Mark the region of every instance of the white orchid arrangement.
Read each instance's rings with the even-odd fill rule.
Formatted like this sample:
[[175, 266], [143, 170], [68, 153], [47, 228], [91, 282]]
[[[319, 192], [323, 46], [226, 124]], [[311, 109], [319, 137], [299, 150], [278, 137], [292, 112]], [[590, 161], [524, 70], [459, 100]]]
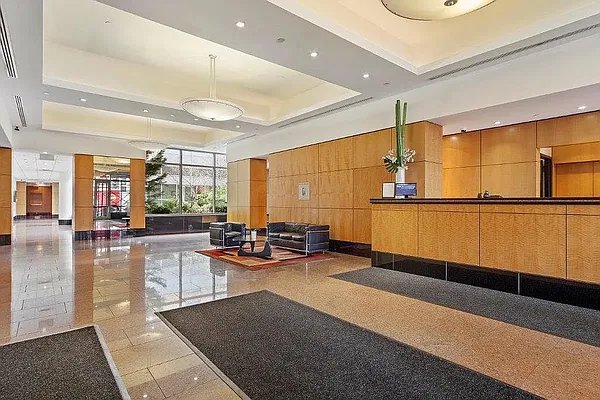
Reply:
[[391, 173], [396, 173], [400, 170], [404, 170], [408, 169], [408, 163], [413, 162], [416, 151], [412, 149], [406, 148], [404, 143], [406, 130], [406, 125], [407, 103], [401, 103], [399, 99], [396, 104], [396, 150], [390, 150], [383, 158], [386, 170]]

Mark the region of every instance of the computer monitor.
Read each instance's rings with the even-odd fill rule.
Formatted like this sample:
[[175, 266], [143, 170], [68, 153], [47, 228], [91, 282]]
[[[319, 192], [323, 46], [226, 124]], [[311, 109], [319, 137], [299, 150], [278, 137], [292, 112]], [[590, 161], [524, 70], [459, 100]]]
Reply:
[[415, 183], [396, 183], [395, 188], [395, 195], [398, 199], [398, 197], [403, 198], [401, 197], [416, 196], [417, 194], [417, 184]]

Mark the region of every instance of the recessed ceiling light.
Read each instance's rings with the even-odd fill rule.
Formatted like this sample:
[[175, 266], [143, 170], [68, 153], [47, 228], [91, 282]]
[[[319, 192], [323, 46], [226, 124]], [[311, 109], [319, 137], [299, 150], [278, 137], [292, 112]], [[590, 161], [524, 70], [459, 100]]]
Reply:
[[144, 113], [148, 113], [149, 111], [146, 109], [143, 110]]
[[311, 57], [316, 58], [318, 56], [318, 52], [316, 51], [312, 51], [310, 54]]
[[459, 0], [446, 0], [444, 3], [445, 6], [455, 6], [453, 5], [457, 4], [457, 1]]
[[194, 121], [199, 121], [199, 118], [194, 118]]
[[368, 73], [364, 73], [363, 76], [364, 79], [368, 79], [370, 78], [370, 74]]
[[175, 117], [175, 115], [174, 114], [170, 114], [171, 117]]
[[43, 92], [44, 95], [49, 95], [49, 92]]
[[579, 110], [584, 110], [588, 107], [585, 105], [581, 105], [583, 106], [579, 106], [578, 109]]
[[242, 127], [240, 125], [236, 125], [236, 128], [239, 129]]
[[495, 125], [499, 125], [502, 123], [499, 121], [495, 121], [494, 123]]
[[276, 40], [278, 44], [279, 42], [280, 44], [285, 42], [286, 40], [285, 38], [281, 37]]
[[87, 102], [87, 99], [83, 98], [80, 98], [80, 101], [83, 102]]
[[245, 23], [244, 21], [238, 21], [237, 23], [236, 21], [236, 26], [239, 28], [244, 28], [246, 24]]
[[110, 20], [105, 20], [104, 23], [106, 24], [110, 24], [113, 22]]

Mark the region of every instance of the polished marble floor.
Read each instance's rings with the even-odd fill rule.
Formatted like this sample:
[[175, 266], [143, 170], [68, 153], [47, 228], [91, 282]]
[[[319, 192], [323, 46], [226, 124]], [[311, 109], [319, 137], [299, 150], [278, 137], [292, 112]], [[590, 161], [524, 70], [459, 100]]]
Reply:
[[195, 354], [156, 317], [155, 311], [199, 303], [230, 296], [266, 289], [287, 297], [547, 398], [566, 399], [600, 399], [600, 349], [595, 347], [413, 299], [330, 278], [332, 274], [368, 267], [371, 260], [338, 254], [334, 259], [252, 272], [197, 254], [195, 250], [209, 247], [207, 234], [161, 236], [86, 243], [72, 241], [70, 227], [57, 226], [56, 221], [18, 221], [14, 228], [13, 246], [0, 247], [0, 343], [48, 334], [93, 323], [100, 326], [114, 360], [133, 399], [234, 399], [238, 398]]

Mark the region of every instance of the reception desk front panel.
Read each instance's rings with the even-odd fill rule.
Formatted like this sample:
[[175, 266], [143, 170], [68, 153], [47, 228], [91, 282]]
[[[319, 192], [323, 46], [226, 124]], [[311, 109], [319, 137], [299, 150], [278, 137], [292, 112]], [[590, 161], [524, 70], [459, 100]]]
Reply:
[[600, 284], [600, 243], [597, 239], [600, 235], [600, 199], [507, 199], [497, 200], [459, 199], [386, 200], [374, 199], [372, 214], [372, 251], [377, 252], [416, 257], [433, 260], [568, 280]]

